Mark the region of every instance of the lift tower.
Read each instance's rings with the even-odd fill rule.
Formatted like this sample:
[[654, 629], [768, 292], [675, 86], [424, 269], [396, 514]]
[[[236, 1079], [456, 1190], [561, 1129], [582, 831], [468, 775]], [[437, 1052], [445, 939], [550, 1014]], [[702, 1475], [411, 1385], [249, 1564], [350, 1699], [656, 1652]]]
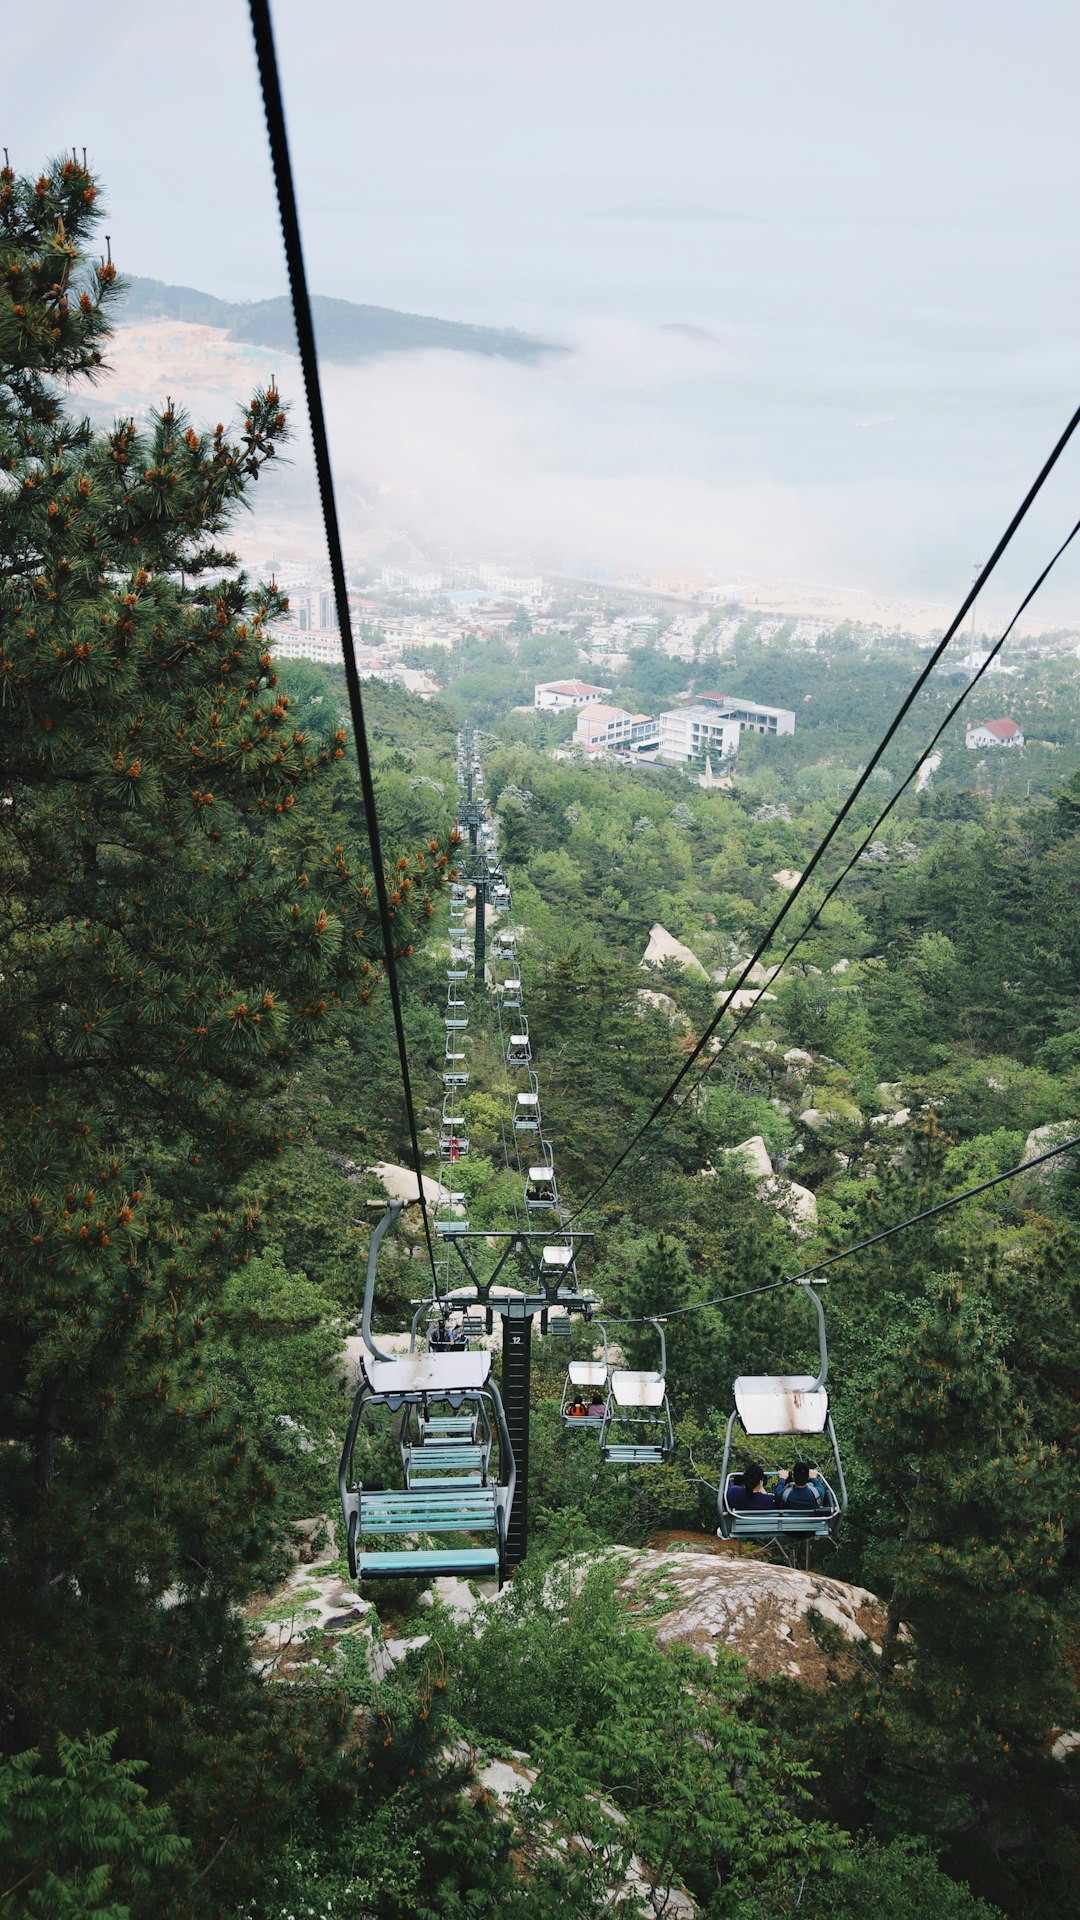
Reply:
[[[496, 1313], [502, 1321], [501, 1397], [516, 1468], [516, 1484], [506, 1526], [506, 1559], [511, 1566], [523, 1560], [527, 1545], [531, 1352], [533, 1322], [539, 1315], [544, 1326], [550, 1309], [589, 1321], [600, 1304], [596, 1296], [577, 1287], [574, 1263], [578, 1244], [593, 1239], [593, 1233], [560, 1232], [557, 1237], [562, 1249], [569, 1248], [569, 1260], [554, 1268], [544, 1257], [544, 1246], [552, 1242], [552, 1232], [515, 1230], [492, 1234], [451, 1231], [446, 1237], [465, 1270], [464, 1284], [442, 1296], [447, 1304], [463, 1306], [476, 1302], [485, 1309], [490, 1322]], [[494, 1243], [504, 1243], [492, 1273], [483, 1279], [474, 1266], [473, 1253]], [[501, 1278], [511, 1255], [516, 1255], [520, 1265], [509, 1284]], [[418, 1303], [413, 1321], [414, 1341], [422, 1315], [431, 1308], [429, 1299]]]

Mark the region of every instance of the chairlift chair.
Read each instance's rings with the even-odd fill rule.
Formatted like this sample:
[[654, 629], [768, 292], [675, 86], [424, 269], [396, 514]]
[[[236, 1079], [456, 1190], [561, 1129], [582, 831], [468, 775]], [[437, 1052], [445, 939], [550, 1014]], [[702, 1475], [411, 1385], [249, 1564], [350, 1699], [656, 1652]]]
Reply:
[[437, 1236], [446, 1238], [469, 1232], [464, 1192], [458, 1191], [440, 1181], [439, 1189], [431, 1213], [431, 1222]]
[[599, 1327], [603, 1348], [602, 1359], [576, 1360], [569, 1363], [563, 1388], [560, 1415], [563, 1426], [568, 1429], [602, 1434], [603, 1414], [576, 1413], [569, 1411], [573, 1406], [591, 1401], [595, 1405], [606, 1405], [609, 1370], [608, 1346], [606, 1330], [601, 1323]]
[[[674, 1450], [674, 1437], [666, 1386], [666, 1341], [661, 1321], [653, 1320], [660, 1342], [660, 1365], [658, 1371], [612, 1369], [600, 1438], [601, 1459], [607, 1464], [632, 1466], [660, 1464], [670, 1458]], [[632, 1436], [621, 1440], [613, 1435], [628, 1432]]]
[[528, 1091], [516, 1094], [512, 1118], [513, 1129], [515, 1133], [524, 1135], [539, 1134], [541, 1127], [541, 1116], [538, 1092]]
[[469, 1153], [470, 1144], [465, 1117], [454, 1113], [446, 1113], [445, 1105], [439, 1132], [438, 1149], [440, 1157], [452, 1163], [465, 1156]]
[[532, 1055], [527, 1025], [523, 1020], [522, 1031], [511, 1033], [508, 1039], [506, 1054], [507, 1066], [526, 1067], [532, 1064]]
[[529, 1165], [525, 1188], [525, 1202], [527, 1214], [555, 1212], [559, 1211], [559, 1198], [553, 1165], [548, 1163]]
[[573, 1245], [553, 1244], [544, 1244], [541, 1253], [540, 1264], [542, 1281], [548, 1285], [556, 1283], [562, 1288], [577, 1289], [578, 1282]]
[[521, 1011], [521, 981], [517, 977], [496, 983], [496, 991], [500, 1005], [504, 1011], [514, 1010]]
[[443, 1078], [444, 1093], [463, 1089], [469, 1083], [469, 1076], [466, 1066], [466, 1055], [462, 1052], [452, 1051], [448, 1044], [444, 1059]]
[[[818, 1295], [806, 1281], [799, 1284], [816, 1310], [819, 1342], [819, 1369], [817, 1375], [739, 1376], [733, 1383], [734, 1406], [726, 1427], [718, 1500], [718, 1533], [724, 1537], [772, 1541], [789, 1537], [836, 1537], [848, 1505], [843, 1469], [830, 1411], [827, 1387], [828, 1359], [824, 1311]], [[818, 1473], [825, 1499], [819, 1508], [780, 1505], [772, 1509], [741, 1509], [731, 1503], [742, 1478], [729, 1475], [733, 1432], [737, 1421], [748, 1438], [826, 1436], [832, 1455], [831, 1477]]]
[[[516, 1467], [501, 1397], [491, 1377], [492, 1354], [486, 1350], [437, 1354], [415, 1351], [397, 1359], [380, 1352], [371, 1334], [371, 1317], [377, 1249], [386, 1230], [402, 1210], [395, 1202], [376, 1228], [369, 1250], [362, 1320], [362, 1379], [355, 1396], [337, 1474], [345, 1526], [349, 1567], [353, 1578], [410, 1577], [427, 1581], [441, 1574], [505, 1579], [507, 1525], [516, 1486]], [[494, 1483], [488, 1473], [477, 1486], [469, 1468], [447, 1480], [435, 1473], [435, 1482], [392, 1489], [365, 1488], [355, 1475], [354, 1456], [360, 1422], [380, 1407], [416, 1422], [422, 1436], [434, 1405], [453, 1417], [478, 1418], [490, 1408], [499, 1442], [499, 1474]], [[428, 1536], [472, 1537], [483, 1544], [431, 1546]]]

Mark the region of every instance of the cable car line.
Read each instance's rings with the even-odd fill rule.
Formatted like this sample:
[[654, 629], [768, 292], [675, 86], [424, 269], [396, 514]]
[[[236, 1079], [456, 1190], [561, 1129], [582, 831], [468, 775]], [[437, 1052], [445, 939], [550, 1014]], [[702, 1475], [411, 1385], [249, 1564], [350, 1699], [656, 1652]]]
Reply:
[[[831, 884], [818, 905], [777, 963], [778, 970], [782, 970], [817, 923], [825, 909], [859, 860], [944, 734], [962, 705], [996, 658], [1018, 621], [1057, 563], [1080, 532], [1078, 520], [1028, 591], [981, 666], [951, 705], [941, 723], [901, 784], [889, 798], [874, 822]], [[709, 1058], [695, 1081], [692, 1091], [696, 1090], [755, 1012], [754, 1006], [746, 1007]], [[766, 948], [760, 945], [748, 964], [751, 969]]]
[[434, 1279], [435, 1257], [423, 1183], [423, 1167], [410, 1079], [394, 944], [394, 934], [382, 854], [374, 784], [359, 676], [354, 652], [344, 560], [311, 309], [269, 0], [249, 0], [250, 12], [290, 286], [291, 301], [309, 417], [362, 794], [367, 823], [385, 961], [408, 1124], [428, 1256]]
[[[729, 1002], [743, 987], [758, 959], [768, 948], [876, 769], [918, 696], [974, 604], [1080, 424], [1078, 407], [966, 595], [945, 633], [916, 679], [879, 743], [794, 886], [729, 993]], [[592, 1205], [679, 1089], [727, 1011], [721, 1008], [702, 1034], [683, 1065], [620, 1154], [570, 1217], [570, 1224]]]
[[605, 1325], [650, 1325], [655, 1318], [664, 1322], [791, 1285], [804, 1283], [838, 1262], [881, 1242], [913, 1226], [960, 1205], [965, 1201], [1020, 1175], [1029, 1173], [1037, 1166], [1058, 1156], [1080, 1148], [1080, 1134], [973, 1187], [964, 1190], [826, 1258], [820, 1262], [797, 1273], [751, 1288], [723, 1295], [718, 1298], [631, 1319], [605, 1314]]
[[[385, 1227], [402, 1211], [398, 1202], [372, 1237], [362, 1323], [367, 1353], [339, 1469], [339, 1486], [353, 1576], [491, 1571], [502, 1581], [507, 1567], [507, 1525], [515, 1494], [514, 1454], [498, 1390], [490, 1378], [491, 1354], [413, 1354], [399, 1360], [380, 1353], [370, 1336], [375, 1257]], [[366, 812], [386, 973], [428, 1257], [438, 1299], [438, 1281], [406, 1046], [386, 873], [383, 864], [372, 766], [351, 627], [343, 553], [312, 317], [269, 0], [249, 2], [337, 613], [363, 802]], [[600, 1454], [618, 1464], [653, 1464], [669, 1457], [675, 1446], [666, 1387], [665, 1320], [761, 1292], [799, 1284], [815, 1305], [821, 1338], [818, 1376], [746, 1376], [734, 1382], [735, 1410], [729, 1418], [722, 1477], [725, 1482], [732, 1427], [737, 1417], [750, 1434], [830, 1432], [841, 1493], [811, 1531], [834, 1530], [847, 1503], [825, 1389], [827, 1358], [823, 1311], [809, 1280], [834, 1265], [1079, 1146], [1079, 1136], [823, 1259], [803, 1272], [751, 1289], [637, 1321], [654, 1325], [660, 1340], [659, 1370], [616, 1370], [619, 1393], [608, 1392]], [[1080, 425], [1078, 407], [896, 714], [728, 998], [729, 1005], [802, 893]], [[559, 1205], [552, 1157], [530, 1173], [525, 1212], [546, 1207], [564, 1230], [597, 1198], [686, 1080], [725, 1014], [718, 1010], [675, 1078], [607, 1172], [567, 1221]], [[353, 1452], [361, 1419], [380, 1406], [400, 1416], [405, 1488], [389, 1492], [354, 1481]], [[477, 1442], [479, 1411], [489, 1401], [499, 1425], [499, 1482], [489, 1480], [485, 1447]], [[478, 1548], [416, 1549], [415, 1535], [429, 1532], [488, 1534], [495, 1542]], [[749, 1511], [722, 1488], [721, 1531], [743, 1532]], [[510, 1037], [504, 1064], [529, 1067], [528, 1027], [522, 1015], [523, 1034]], [[994, 650], [994, 654], [1078, 530], [1077, 526], [1045, 569]], [[425, 1432], [433, 1402], [451, 1406], [438, 1439]], [[803, 939], [854, 863], [856, 852], [798, 938]], [[795, 1502], [789, 1532], [807, 1531], [807, 1511]], [[626, 1441], [607, 1437], [621, 1423], [644, 1429]], [[935, 736], [935, 743], [970, 689], [969, 684]], [[916, 768], [882, 814], [883, 821], [914, 776]], [[498, 905], [510, 906], [510, 894], [503, 877]], [[543, 1174], [546, 1185], [534, 1199], [531, 1180]]]

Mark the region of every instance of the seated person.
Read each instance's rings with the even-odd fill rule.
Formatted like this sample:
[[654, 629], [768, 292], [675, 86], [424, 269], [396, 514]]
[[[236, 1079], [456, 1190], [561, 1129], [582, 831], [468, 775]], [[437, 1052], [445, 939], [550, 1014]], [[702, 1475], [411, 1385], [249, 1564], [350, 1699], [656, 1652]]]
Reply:
[[431, 1351], [442, 1352], [450, 1350], [454, 1343], [452, 1334], [447, 1322], [441, 1322], [436, 1326], [429, 1329], [428, 1342]]
[[587, 1410], [587, 1417], [594, 1419], [603, 1419], [605, 1411], [605, 1400], [598, 1392], [594, 1392]]
[[741, 1477], [733, 1476], [729, 1478], [727, 1490], [727, 1502], [730, 1510], [767, 1510], [775, 1507], [774, 1497], [765, 1490], [763, 1469], [758, 1463], [748, 1462], [744, 1466]]
[[813, 1511], [819, 1511], [827, 1502], [827, 1494], [817, 1468], [805, 1462], [795, 1462], [790, 1477], [785, 1470], [780, 1470], [775, 1498], [777, 1506]]
[[587, 1408], [582, 1398], [578, 1396], [568, 1403], [566, 1410], [568, 1416], [579, 1418], [587, 1417]]

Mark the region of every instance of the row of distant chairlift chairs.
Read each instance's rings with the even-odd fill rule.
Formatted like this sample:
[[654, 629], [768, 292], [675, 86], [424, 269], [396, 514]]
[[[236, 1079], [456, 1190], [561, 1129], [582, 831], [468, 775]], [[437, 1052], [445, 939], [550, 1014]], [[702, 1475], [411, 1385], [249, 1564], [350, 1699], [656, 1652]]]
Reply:
[[[354, 1578], [456, 1576], [505, 1579], [507, 1526], [516, 1488], [516, 1468], [501, 1396], [491, 1376], [492, 1352], [468, 1348], [469, 1338], [484, 1331], [485, 1319], [449, 1297], [449, 1247], [440, 1265], [439, 1297], [424, 1348], [418, 1348], [416, 1319], [408, 1355], [383, 1354], [371, 1335], [376, 1258], [383, 1235], [401, 1209], [394, 1205], [372, 1235], [365, 1286], [362, 1370], [339, 1467], [339, 1488], [346, 1528], [350, 1571]], [[804, 1287], [817, 1312], [820, 1366], [816, 1375], [742, 1376], [733, 1383], [734, 1404], [727, 1424], [718, 1497], [719, 1534], [765, 1543], [836, 1535], [848, 1500], [826, 1387], [828, 1363], [823, 1307], [814, 1291]], [[564, 1430], [598, 1436], [602, 1463], [626, 1469], [663, 1464], [675, 1452], [663, 1323], [656, 1319], [660, 1364], [655, 1370], [611, 1367], [606, 1329], [600, 1324], [601, 1353], [568, 1363], [559, 1410]], [[493, 985], [500, 1016], [513, 1015], [505, 1049], [506, 1068], [526, 1075], [527, 1085], [515, 1091], [511, 1121], [516, 1148], [530, 1155], [523, 1188], [527, 1220], [562, 1222], [552, 1147], [545, 1137], [512, 930], [501, 930], [493, 941]], [[439, 1133], [440, 1193], [433, 1220], [438, 1241], [469, 1230], [451, 1186], [454, 1164], [470, 1150], [466, 1122], [457, 1110], [469, 1076], [462, 1041], [467, 1028], [468, 941], [465, 887], [451, 886], [444, 1094]], [[736, 1423], [750, 1439], [789, 1436], [802, 1452], [812, 1437], [827, 1437], [832, 1456], [831, 1477], [819, 1473], [820, 1507], [739, 1507], [740, 1473], [729, 1470]], [[359, 1429], [381, 1407], [396, 1417], [403, 1486], [392, 1490], [356, 1483], [353, 1462]], [[573, 1245], [554, 1241], [541, 1249], [541, 1274], [560, 1286], [576, 1286]], [[511, 907], [510, 891], [495, 865], [493, 839], [485, 833], [493, 904]], [[549, 1335], [571, 1336], [573, 1319], [566, 1313], [545, 1316]], [[454, 1544], [435, 1547], [420, 1542], [433, 1535], [451, 1536]]]

